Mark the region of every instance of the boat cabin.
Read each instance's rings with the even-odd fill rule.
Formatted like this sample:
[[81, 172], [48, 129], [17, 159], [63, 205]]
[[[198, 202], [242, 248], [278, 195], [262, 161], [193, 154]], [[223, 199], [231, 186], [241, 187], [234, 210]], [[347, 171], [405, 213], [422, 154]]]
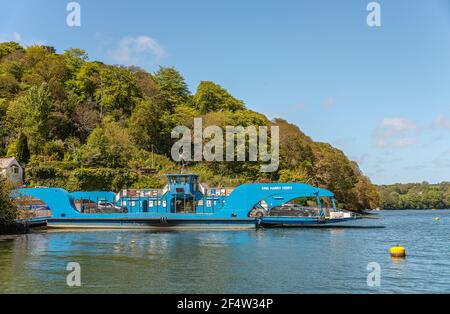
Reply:
[[194, 174], [166, 174], [168, 184], [162, 190], [150, 189], [130, 189], [122, 190], [116, 197], [114, 201], [117, 208], [128, 208], [129, 213], [147, 213], [151, 212], [160, 213], [183, 213], [210, 214], [222, 209], [225, 203], [225, 199], [232, 191], [232, 189], [221, 188], [207, 189], [200, 184], [198, 175]]
[[175, 196], [182, 197], [194, 197], [194, 193], [198, 191], [198, 175], [190, 174], [168, 174], [166, 176], [168, 181], [169, 189], [170, 194]]

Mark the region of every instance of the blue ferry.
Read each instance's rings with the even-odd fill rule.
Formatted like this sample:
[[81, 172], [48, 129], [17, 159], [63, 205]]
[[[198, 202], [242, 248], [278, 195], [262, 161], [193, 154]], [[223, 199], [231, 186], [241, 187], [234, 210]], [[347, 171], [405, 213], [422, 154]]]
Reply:
[[[360, 218], [355, 214], [337, 209], [333, 192], [301, 183], [274, 183], [244, 184], [234, 188], [206, 188], [199, 181], [198, 174], [167, 174], [167, 186], [162, 189], [126, 189], [118, 193], [108, 192], [69, 192], [60, 188], [26, 188], [17, 190], [14, 196], [18, 198], [32, 198], [40, 201], [50, 208], [51, 216], [47, 218], [47, 227], [65, 229], [190, 229], [245, 229], [263, 227], [315, 226], [340, 223]], [[309, 207], [299, 204], [292, 204], [292, 201], [303, 199], [316, 202], [316, 207]], [[331, 205], [327, 207], [324, 202]]]

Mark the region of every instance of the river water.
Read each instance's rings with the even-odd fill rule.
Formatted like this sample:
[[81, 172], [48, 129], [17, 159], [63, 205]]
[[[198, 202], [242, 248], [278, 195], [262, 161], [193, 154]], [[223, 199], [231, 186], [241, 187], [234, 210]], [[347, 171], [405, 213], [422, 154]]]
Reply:
[[[357, 224], [366, 228], [281, 229], [238, 231], [200, 231], [159, 232], [129, 231], [51, 232], [41, 231], [26, 235], [0, 238], [0, 293], [437, 293], [450, 292], [450, 211], [409, 211], [381, 211], [378, 216], [382, 219], [361, 221]], [[70, 272], [65, 269], [69, 262], [79, 263], [81, 270], [81, 287], [69, 287], [65, 280]], [[390, 259], [389, 248], [398, 243], [407, 248], [407, 257], [403, 260]], [[379, 276], [368, 265], [374, 262], [381, 266]], [[379, 285], [376, 285], [376, 278], [380, 278]]]

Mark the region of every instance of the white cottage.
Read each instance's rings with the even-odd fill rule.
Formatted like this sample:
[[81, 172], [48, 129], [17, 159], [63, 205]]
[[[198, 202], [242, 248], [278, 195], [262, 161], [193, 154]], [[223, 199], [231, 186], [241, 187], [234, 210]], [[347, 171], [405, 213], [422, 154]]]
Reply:
[[22, 185], [23, 184], [23, 180], [24, 170], [14, 157], [10, 158], [0, 158], [0, 176], [8, 179], [11, 183], [16, 184]]

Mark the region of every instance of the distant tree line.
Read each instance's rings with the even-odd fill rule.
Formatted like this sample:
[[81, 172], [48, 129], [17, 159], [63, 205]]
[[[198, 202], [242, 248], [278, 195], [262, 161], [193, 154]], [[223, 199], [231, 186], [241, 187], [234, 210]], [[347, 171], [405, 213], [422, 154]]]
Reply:
[[383, 185], [378, 187], [381, 195], [381, 207], [385, 209], [450, 209], [450, 182], [443, 182], [439, 184], [430, 184], [426, 182], [421, 183], [403, 184]]

